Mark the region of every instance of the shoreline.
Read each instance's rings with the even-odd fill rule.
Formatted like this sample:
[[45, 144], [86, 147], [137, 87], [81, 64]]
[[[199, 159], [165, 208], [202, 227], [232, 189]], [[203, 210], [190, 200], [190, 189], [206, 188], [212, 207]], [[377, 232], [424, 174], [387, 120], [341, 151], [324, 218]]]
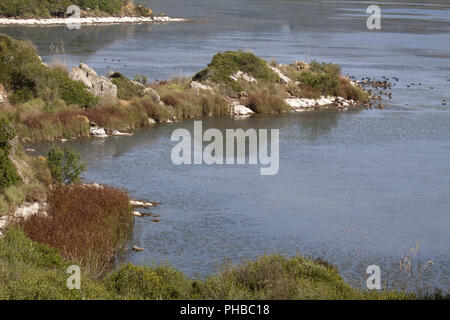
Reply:
[[191, 22], [192, 20], [181, 18], [173, 18], [165, 16], [156, 16], [152, 17], [97, 17], [75, 18], [61, 18], [39, 19], [28, 19], [6, 18], [0, 18], [0, 26], [12, 25], [19, 26], [41, 26], [64, 25], [74, 25], [78, 24], [83, 25], [117, 24], [126, 23], [158, 23], [181, 22]]

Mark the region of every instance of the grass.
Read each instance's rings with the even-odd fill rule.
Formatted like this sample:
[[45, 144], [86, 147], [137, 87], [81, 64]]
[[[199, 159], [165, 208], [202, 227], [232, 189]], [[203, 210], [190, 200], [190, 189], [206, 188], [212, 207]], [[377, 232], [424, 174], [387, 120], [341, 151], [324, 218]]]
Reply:
[[49, 194], [49, 201], [50, 208], [45, 216], [38, 214], [22, 220], [18, 224], [31, 239], [40, 243], [44, 243], [56, 248], [61, 255], [70, 260], [74, 260], [80, 263], [88, 273], [94, 277], [98, 277], [107, 271], [116, 253], [126, 242], [132, 230], [132, 216], [129, 206], [129, 199], [126, 193], [117, 189], [105, 186], [99, 188], [91, 186], [79, 185], [59, 186]]
[[23, 203], [25, 200], [25, 196], [20, 188], [19, 188], [15, 186], [11, 186], [5, 190], [4, 193], [5, 197], [7, 201], [12, 207], [16, 207]]
[[265, 87], [261, 88], [257, 88], [249, 92], [248, 98], [242, 100], [242, 103], [256, 113], [267, 114], [274, 114], [287, 112], [291, 109], [284, 100], [285, 95], [277, 90], [277, 88], [271, 87]]

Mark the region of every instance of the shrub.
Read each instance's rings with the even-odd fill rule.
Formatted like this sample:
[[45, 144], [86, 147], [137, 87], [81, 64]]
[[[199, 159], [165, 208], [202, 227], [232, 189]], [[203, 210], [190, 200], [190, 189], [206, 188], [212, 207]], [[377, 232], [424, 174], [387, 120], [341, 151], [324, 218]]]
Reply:
[[43, 202], [47, 200], [47, 190], [43, 185], [39, 184], [27, 184], [23, 186], [22, 185], [22, 190], [25, 195], [25, 197], [28, 202]]
[[242, 101], [246, 106], [256, 113], [268, 114], [279, 113], [283, 113], [289, 111], [290, 109], [282, 97], [275, 88], [266, 88], [264, 87], [250, 92], [248, 98]]
[[318, 91], [322, 95], [328, 96], [329, 95], [335, 95], [339, 82], [339, 78], [334, 74], [327, 73], [321, 72], [318, 73], [309, 71], [303, 71], [298, 77], [298, 79], [303, 86], [308, 86]]
[[134, 99], [131, 103], [136, 107], [144, 109], [148, 117], [153, 119], [158, 122], [162, 122], [168, 120], [172, 114], [166, 106], [162, 106], [154, 101], [150, 96], [145, 96], [143, 97]]
[[46, 102], [51, 104], [60, 99], [64, 100], [66, 104], [76, 104], [82, 107], [89, 107], [95, 105], [99, 100], [86, 90], [81, 83], [71, 80], [63, 69], [59, 68], [50, 69], [43, 65], [35, 49], [30, 43], [13, 39], [5, 35], [0, 34], [0, 82], [4, 84], [8, 90], [13, 91], [9, 98], [12, 103], [23, 103], [35, 98], [40, 98]]
[[257, 57], [252, 53], [240, 51], [229, 51], [216, 54], [207, 68], [194, 75], [193, 80], [198, 81], [203, 81], [208, 79], [216, 83], [228, 85], [230, 87], [236, 92], [242, 91], [239, 84], [229, 77], [239, 71], [245, 72], [260, 81], [267, 82], [277, 82], [280, 80], [278, 75], [270, 69], [265, 61]]
[[33, 156], [31, 166], [32, 164], [32, 169], [37, 180], [46, 186], [48, 186], [52, 184], [53, 180], [45, 158], [41, 157], [34, 157]]
[[218, 274], [207, 278], [205, 282], [199, 285], [199, 294], [201, 298], [212, 299], [342, 299], [357, 298], [354, 290], [342, 280], [335, 269], [325, 266], [310, 259], [300, 257], [286, 258], [280, 255], [274, 255], [261, 257], [254, 261], [245, 263], [238, 266], [227, 267]]
[[9, 121], [3, 118], [0, 118], [0, 191], [21, 182], [21, 179], [9, 157], [11, 147], [9, 143], [11, 139], [13, 139], [15, 135], [15, 131], [14, 130], [9, 123]]
[[21, 179], [16, 170], [13, 164], [9, 158], [9, 150], [0, 148], [0, 189], [3, 190], [11, 186], [21, 183]]
[[116, 294], [128, 299], [144, 299], [148, 300], [171, 299], [185, 299], [189, 298], [189, 289], [190, 281], [181, 273], [167, 266], [156, 268], [137, 266], [127, 264], [109, 276], [106, 280], [107, 287]]
[[111, 81], [117, 86], [118, 90], [117, 97], [120, 99], [125, 100], [129, 100], [136, 96], [140, 95], [142, 92], [144, 88], [143, 87], [136, 84], [119, 73], [116, 73], [111, 76]]
[[68, 275], [66, 271], [68, 266], [74, 263], [64, 259], [58, 254], [57, 250], [44, 244], [39, 244], [27, 238], [22, 230], [9, 228], [0, 240], [0, 300], [21, 300], [40, 299], [44, 300], [89, 299], [109, 299], [111, 296], [100, 282], [93, 280], [82, 273], [81, 286], [81, 290], [69, 290], [66, 285]]
[[25, 199], [25, 196], [22, 191], [18, 187], [14, 186], [10, 186], [10, 187], [6, 189], [4, 193], [6, 198], [8, 202], [12, 207], [16, 207], [23, 203]]
[[62, 150], [58, 147], [55, 147], [50, 150], [47, 155], [47, 164], [51, 174], [54, 180], [60, 183], [71, 184], [77, 182], [81, 173], [85, 170], [85, 164], [80, 162], [80, 157], [71, 147], [67, 147]]
[[133, 218], [129, 206], [129, 198], [125, 192], [106, 186], [99, 186], [75, 185], [71, 186], [58, 186], [49, 195], [49, 209], [46, 217], [37, 214], [19, 222], [19, 225], [31, 239], [40, 243], [44, 243], [56, 248], [61, 255], [80, 264], [87, 272], [96, 277], [102, 275], [111, 267], [111, 263], [117, 252], [128, 239], [131, 233]]
[[7, 202], [6, 201], [4, 197], [4, 195], [0, 195], [0, 216], [6, 215], [8, 213], [9, 207]]

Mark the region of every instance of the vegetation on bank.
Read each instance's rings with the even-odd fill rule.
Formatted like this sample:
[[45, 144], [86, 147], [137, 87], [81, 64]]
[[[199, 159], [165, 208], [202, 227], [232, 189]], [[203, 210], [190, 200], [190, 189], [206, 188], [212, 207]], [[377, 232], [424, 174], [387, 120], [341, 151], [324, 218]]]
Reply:
[[41, 18], [66, 17], [67, 8], [72, 5], [77, 5], [83, 11], [81, 16], [152, 16], [152, 11], [141, 5], [135, 5], [129, 0], [47, 0], [2, 0], [0, 3], [0, 17]]
[[353, 289], [343, 281], [334, 267], [320, 260], [314, 260], [302, 257], [287, 258], [280, 255], [263, 256], [253, 261], [246, 262], [240, 265], [225, 267], [219, 272], [204, 279], [192, 279], [169, 265], [145, 266], [135, 266], [127, 264], [105, 276], [98, 278], [82, 272], [81, 290], [69, 290], [66, 285], [68, 266], [79, 263], [62, 257], [57, 250], [45, 244], [40, 244], [29, 239], [21, 229], [9, 229], [0, 240], [0, 299], [414, 299], [416, 296], [394, 292], [385, 292], [367, 293]]

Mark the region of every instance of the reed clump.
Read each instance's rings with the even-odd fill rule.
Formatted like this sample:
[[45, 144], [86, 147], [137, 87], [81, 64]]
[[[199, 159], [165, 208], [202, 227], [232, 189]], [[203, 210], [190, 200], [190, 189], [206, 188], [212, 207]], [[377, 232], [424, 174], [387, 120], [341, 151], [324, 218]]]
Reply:
[[90, 275], [97, 277], [105, 273], [108, 269], [112, 260], [117, 252], [126, 242], [132, 231], [133, 220], [129, 205], [128, 195], [122, 191], [108, 186], [91, 186], [78, 184], [71, 186], [59, 186], [49, 194], [49, 208], [46, 214], [38, 214], [20, 221], [18, 225], [31, 240], [46, 244], [56, 249], [65, 258], [79, 262]]

